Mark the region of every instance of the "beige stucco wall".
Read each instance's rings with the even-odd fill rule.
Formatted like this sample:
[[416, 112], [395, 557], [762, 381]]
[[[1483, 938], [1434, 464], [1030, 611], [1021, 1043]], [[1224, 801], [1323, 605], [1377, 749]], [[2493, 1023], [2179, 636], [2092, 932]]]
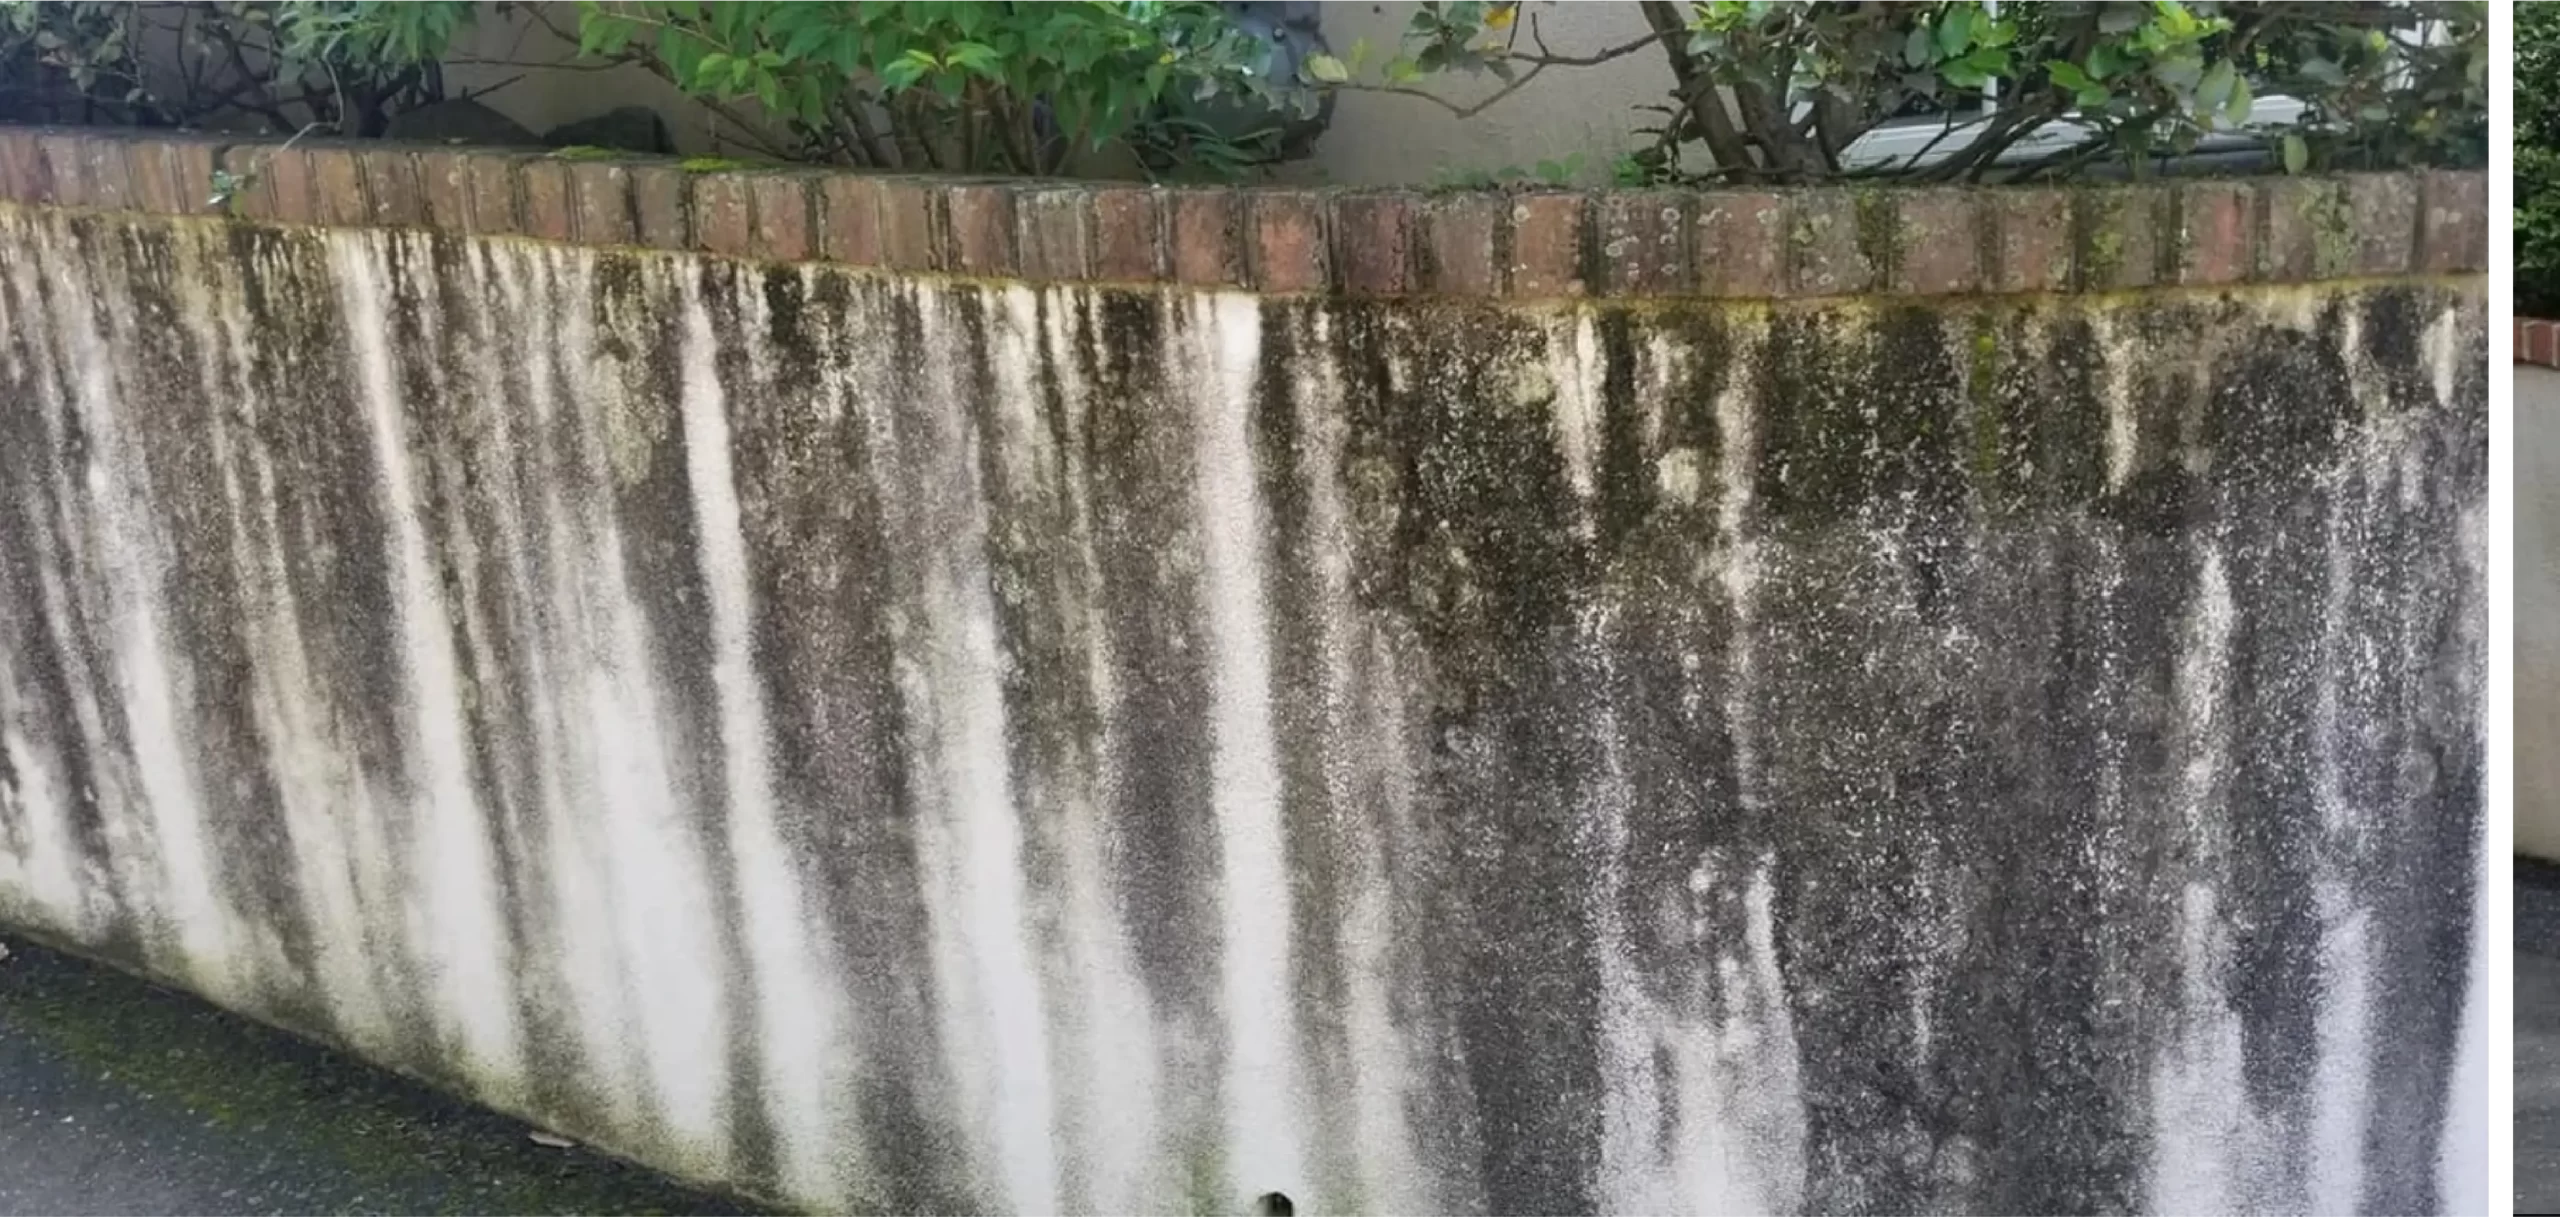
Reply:
[[2560, 861], [2560, 746], [2554, 746], [2550, 730], [2560, 722], [2560, 372], [2520, 366], [2516, 372], [2516, 636], [2515, 667], [2516, 790], [2515, 845], [2519, 852]]
[[[1554, 67], [1480, 114], [1464, 120], [1421, 98], [1352, 91], [1339, 97], [1332, 127], [1318, 144], [1309, 169], [1328, 180], [1354, 184], [1428, 182], [1438, 175], [1523, 168], [1580, 154], [1583, 180], [1604, 180], [1613, 158], [1650, 140], [1636, 130], [1661, 118], [1633, 107], [1665, 101], [1673, 80], [1661, 53], [1648, 49], [1598, 67]], [[1626, 43], [1647, 31], [1637, 4], [1630, 2], [1532, 3], [1524, 10], [1555, 54], [1583, 56]], [[1325, 35], [1336, 51], [1347, 56], [1358, 39], [1373, 46], [1368, 76], [1391, 54], [1416, 5], [1408, 3], [1326, 4]], [[1502, 86], [1489, 76], [1454, 76], [1426, 86], [1459, 106], [1473, 104]], [[1518, 46], [1532, 47], [1525, 29]]]

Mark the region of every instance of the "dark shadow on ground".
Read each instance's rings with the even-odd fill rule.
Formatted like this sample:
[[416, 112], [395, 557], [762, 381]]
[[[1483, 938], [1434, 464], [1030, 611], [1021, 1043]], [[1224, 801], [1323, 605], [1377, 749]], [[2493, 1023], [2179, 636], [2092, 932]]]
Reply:
[[2516, 1213], [2560, 1214], [2560, 867], [2518, 858], [2515, 871], [2514, 1200]]
[[530, 1142], [528, 1126], [132, 976], [0, 934], [9, 954], [0, 964], [0, 1214], [495, 1213], [748, 1213], [756, 1211], [583, 1148], [555, 1149]]

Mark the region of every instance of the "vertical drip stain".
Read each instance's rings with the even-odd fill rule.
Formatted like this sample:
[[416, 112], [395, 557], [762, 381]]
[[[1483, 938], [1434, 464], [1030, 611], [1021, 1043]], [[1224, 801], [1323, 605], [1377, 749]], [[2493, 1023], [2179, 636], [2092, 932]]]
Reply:
[[2216, 820], [2231, 761], [2225, 698], [2235, 607], [2220, 547], [2208, 542], [2202, 549], [2196, 593], [2175, 670], [2178, 711], [2178, 816], [2194, 870], [2179, 898], [2176, 1002], [2169, 1046], [2154, 1069], [2151, 1199], [2155, 1212], [2265, 1212], [2272, 1200], [2256, 1187], [2276, 1146], [2264, 1114], [2248, 1099], [2242, 1075], [2240, 1022], [2223, 984], [2232, 959], [2221, 903], [2229, 846]]
[[546, 462], [540, 489], [552, 578], [537, 616], [556, 634], [543, 649], [561, 663], [553, 685], [568, 697], [548, 708], [549, 752], [563, 761], [546, 796], [547, 853], [555, 883], [554, 921], [570, 936], [560, 946], [581, 1044], [596, 1059], [623, 1058], [621, 1100], [644, 1139], [682, 1169], [717, 1176], [731, 1156], [725, 1047], [733, 1033], [720, 989], [706, 980], [723, 974], [717, 892], [681, 791], [687, 757], [675, 746], [665, 650], [642, 610], [627, 532], [614, 492], [618, 481], [674, 454], [634, 420], [675, 405], [638, 399], [656, 384], [641, 359], [662, 342], [658, 319], [683, 316], [672, 274], [641, 276], [619, 311], [601, 318], [587, 254], [516, 246], [506, 254], [525, 295], [525, 315], [557, 316], [557, 342], [533, 352], [530, 404]]
[[504, 1096], [519, 1086], [520, 1050], [495, 882], [482, 813], [471, 789], [461, 730], [461, 688], [419, 511], [404, 409], [385, 337], [393, 329], [385, 310], [387, 246], [401, 237], [339, 235], [330, 239], [333, 267], [342, 288], [351, 341], [389, 503], [399, 625], [406, 647], [406, 713], [418, 767], [409, 789], [398, 792], [418, 823], [411, 874], [423, 886], [410, 910], [409, 937], [432, 963], [426, 986], [438, 1004], [460, 1069]]
[[2493, 990], [2492, 974], [2504, 945], [2483, 929], [2490, 924], [2489, 895], [2507, 863], [2482, 840], [2478, 845], [2470, 899], [2474, 942], [2463, 970], [2464, 996], [2453, 1068], [2442, 1082], [2447, 1114], [2432, 1154], [2433, 1186], [2443, 1213], [2495, 1212], [2497, 1184], [2489, 1163], [2493, 1124], [2505, 1118], [2489, 1100], [2500, 1064], [2490, 1044], [2502, 1035], [2509, 1013], [2482, 999]]
[[1197, 508], [1202, 525], [1204, 612], [1213, 681], [1212, 769], [1219, 844], [1219, 902], [1227, 1044], [1228, 1170], [1247, 1193], [1308, 1191], [1294, 1004], [1289, 991], [1291, 885], [1281, 826], [1279, 771], [1270, 706], [1271, 670], [1263, 587], [1264, 510], [1256, 490], [1249, 419], [1260, 354], [1260, 304], [1247, 296], [1215, 295], [1195, 300], [1188, 319], [1190, 337], [1199, 344], [1192, 365], [1205, 371], [1192, 398], [1198, 411]]
[[[839, 1047], [834, 990], [824, 979], [833, 969], [804, 934], [807, 912], [777, 821], [765, 707], [751, 649], [747, 540], [731, 457], [730, 403], [713, 361], [715, 338], [699, 284], [689, 279], [683, 289], [681, 414], [714, 654], [711, 658], [727, 797], [726, 831], [755, 990], [761, 1090], [778, 1144], [781, 1184], [790, 1195], [842, 1201], [828, 1143], [835, 1127], [825, 1064]], [[772, 362], [764, 350], [765, 318], [752, 316], [747, 328], [751, 363], [761, 374]]]
[[2441, 286], [2380, 284], [1939, 309], [1672, 302], [1559, 310], [956, 284], [453, 237], [294, 231], [0, 208], [0, 920], [52, 932], [644, 1160], [827, 1210], [1222, 1211], [1274, 1190], [1310, 1211], [2408, 1211], [2482, 1204], [2476, 1105], [2496, 1012], [2462, 1001], [2495, 961], [2478, 927], [2485, 504], [2484, 308]]
[[[1024, 394], [1015, 424], [1029, 467], [1046, 470], [1055, 518], [1069, 539], [1056, 576], [1060, 628], [1082, 648], [1082, 664], [1059, 669], [1055, 680], [1081, 683], [1087, 717], [1072, 753], [1083, 771], [1056, 774], [1063, 892], [1055, 892], [1066, 958], [1044, 972], [1044, 984], [1056, 993], [1061, 1061], [1058, 1121], [1062, 1151], [1082, 1186], [1069, 1201], [1093, 1212], [1138, 1211], [1169, 1205], [1180, 1188], [1151, 1157], [1160, 1136], [1156, 1032], [1124, 926], [1126, 911], [1112, 886], [1109, 867], [1114, 845], [1105, 812], [1119, 781], [1111, 725], [1123, 721], [1099, 596], [1104, 589], [1095, 548], [1091, 441], [1093, 400], [1075, 337], [1077, 324], [1090, 325], [1095, 303], [1089, 292], [1053, 288], [1035, 300], [1020, 292], [1009, 299], [1006, 362], [1026, 364], [1006, 392]], [[1031, 417], [1029, 360], [1051, 377], [1054, 408], [1045, 427]], [[1115, 1113], [1110, 1125], [1085, 1118], [1088, 1110]]]
[[2355, 858], [2365, 852], [2345, 788], [2340, 753], [2356, 749], [2361, 741], [2341, 731], [2341, 683], [2362, 681], [2365, 665], [2346, 652], [2355, 577], [2352, 541], [2363, 525], [2366, 508], [2357, 495], [2343, 493], [2325, 524], [2319, 677], [2312, 714], [2312, 796], [2320, 821], [2312, 902], [2320, 935], [2318, 968], [2325, 989], [2320, 998], [2313, 1090], [2319, 1097], [2309, 1135], [2309, 1211], [2343, 1213], [2358, 1210], [2362, 1189], [2361, 1168], [2369, 1102], [2371, 968], [2367, 913], [2355, 888]]
[[[89, 623], [89, 665], [105, 696], [80, 697], [77, 709], [92, 757], [120, 765], [131, 785], [99, 807], [121, 905], [148, 910], [143, 933], [154, 963], [218, 996], [237, 1001], [243, 991], [233, 947], [233, 918], [219, 899], [204, 828], [204, 809], [177, 701], [194, 674], [166, 649], [169, 615], [162, 582], [172, 557], [149, 512], [153, 488], [129, 414], [144, 390], [120, 375], [129, 365], [109, 353], [135, 338], [130, 298], [120, 291], [91, 295], [88, 276], [69, 273], [68, 258], [90, 256], [129, 276], [134, 267], [116, 264], [106, 234], [91, 233], [67, 251], [57, 244], [46, 285], [65, 363], [61, 424], [85, 450], [56, 486], [66, 525], [78, 520], [74, 575], [47, 588], [47, 616], [59, 626], [75, 619]], [[56, 635], [56, 654], [78, 653], [69, 637]]]
[[873, 444], [900, 479], [891, 491], [893, 540], [908, 592], [897, 623], [901, 691], [915, 731], [927, 815], [917, 846], [931, 913], [944, 1049], [988, 1175], [1014, 1211], [1055, 1211], [1058, 1182], [1044, 995], [1032, 960], [1022, 875], [1022, 837], [1005, 764], [1010, 734], [1001, 688], [1002, 654], [988, 560], [988, 524], [975, 450], [978, 439], [958, 368], [947, 359], [959, 311], [975, 304], [966, 298], [910, 288], [899, 305], [917, 316], [916, 347], [906, 353], [923, 390], [904, 402], [878, 403]]
[[1343, 973], [1341, 1024], [1348, 1073], [1309, 1114], [1348, 1149], [1349, 1162], [1335, 1164], [1335, 1173], [1350, 1180], [1317, 1195], [1325, 1210], [1425, 1211], [1435, 1202], [1411, 1125], [1417, 1064], [1395, 1019], [1400, 965], [1394, 946], [1410, 931], [1411, 917], [1398, 901], [1411, 801], [1400, 709], [1384, 631], [1353, 611], [1354, 558], [1362, 542], [1346, 501], [1346, 388], [1332, 318], [1316, 313], [1295, 318], [1289, 378], [1297, 461], [1286, 473], [1305, 494], [1303, 553], [1314, 620], [1309, 623], [1321, 668], [1315, 710], [1323, 795], [1342, 874], [1336, 908], [1312, 910], [1331, 923]]
[[[60, 643], [55, 525], [48, 507], [62, 482], [53, 471], [63, 456], [55, 410], [63, 392], [33, 256], [0, 260], [0, 334], [9, 338], [11, 395], [0, 398], [11, 442], [0, 450], [8, 477], [0, 480], [0, 510], [14, 516], [0, 532], [0, 588], [16, 603], [11, 624], [20, 643], [0, 670], [0, 689], [12, 702], [0, 724], [0, 760], [7, 762], [9, 805], [17, 848], [15, 879], [0, 895], [16, 916], [86, 943], [113, 937], [112, 890], [82, 842], [82, 818], [93, 818], [101, 790], [87, 721], [86, 682], [75, 685]], [[43, 234], [19, 228], [9, 236], [33, 248]]]

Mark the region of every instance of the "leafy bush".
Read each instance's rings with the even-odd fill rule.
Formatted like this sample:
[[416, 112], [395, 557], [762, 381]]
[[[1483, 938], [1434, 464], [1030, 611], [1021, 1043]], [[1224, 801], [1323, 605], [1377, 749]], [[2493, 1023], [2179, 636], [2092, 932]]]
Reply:
[[[209, 4], [0, 0], [0, 119], [152, 126], [190, 125], [221, 115], [252, 115], [274, 129], [379, 137], [398, 113], [445, 100], [441, 64], [456, 34], [486, 12], [512, 12], [549, 27], [593, 59], [632, 62], [657, 73], [726, 118], [724, 133], [775, 159], [990, 173], [1058, 174], [1108, 148], [1147, 171], [1229, 174], [1302, 148], [1330, 97], [1301, 83], [1303, 52], [1318, 44], [1311, 12], [1275, 20], [1270, 12], [1307, 6], [1229, 6], [1192, 0], [1075, 0], [1065, 3], [583, 2], [566, 29], [542, 5], [360, 0], [230, 0]], [[147, 71], [139, 47], [177, 46], [177, 73]]]
[[2513, 157], [2514, 206], [2515, 308], [2520, 315], [2560, 318], [2560, 6], [2528, 4], [2516, 6], [2513, 39], [2514, 152]]
[[[317, 128], [352, 136], [379, 136], [393, 114], [444, 99], [440, 63], [455, 32], [472, 21], [474, 5], [465, 0], [397, 4], [378, 0], [222, 0], [216, 3], [128, 3], [6, 0], [0, 11], [0, 119], [152, 126], [188, 125], [222, 114], [251, 114], [284, 131]], [[174, 71], [149, 72], [140, 48], [156, 44], [174, 48]]]
[[588, 55], [640, 62], [695, 97], [720, 105], [751, 99], [788, 129], [795, 158], [865, 165], [1051, 175], [1112, 144], [1127, 145], [1158, 168], [1180, 164], [1227, 172], [1276, 155], [1285, 132], [1277, 121], [1243, 129], [1216, 121], [1222, 104], [1233, 114], [1314, 113], [1321, 99], [1289, 73], [1274, 72], [1274, 43], [1253, 35], [1217, 4], [1193, 2], [950, 3], [598, 2], [582, 2], [578, 41]]
[[[1347, 87], [1420, 95], [1465, 115], [1485, 109], [1549, 68], [1588, 66], [1658, 49], [1670, 68], [1670, 98], [1644, 158], [1656, 177], [1800, 181], [1863, 175], [1946, 179], [2065, 173], [2105, 160], [2142, 170], [2158, 158], [2192, 152], [2206, 136], [2242, 135], [2292, 169], [2484, 162], [2486, 146], [2486, 5], [2476, 2], [2442, 3], [2094, 3], [1774, 3], [1769, 0], [1643, 1], [1649, 34], [1587, 56], [1556, 55], [1513, 3], [1425, 3], [1375, 80], [1358, 77], [1364, 48], [1318, 68]], [[1881, 123], [1912, 112], [1952, 114], [1979, 107], [1987, 92], [1999, 99], [1979, 121], [1949, 118], [1936, 142], [1893, 163], [1858, 164], [1850, 146]], [[1461, 108], [1419, 84], [1447, 72], [1489, 73], [1506, 83], [1489, 98]], [[2280, 126], [2252, 126], [2252, 101], [2276, 93], [2302, 101], [2302, 115]], [[2020, 167], [2009, 154], [2032, 138], [2056, 145]], [[1707, 164], [1690, 165], [1690, 149], [1703, 148]]]

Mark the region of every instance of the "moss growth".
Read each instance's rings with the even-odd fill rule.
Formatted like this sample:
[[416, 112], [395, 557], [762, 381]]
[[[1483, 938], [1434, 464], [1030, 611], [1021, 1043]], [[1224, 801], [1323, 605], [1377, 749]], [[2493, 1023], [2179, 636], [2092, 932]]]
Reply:
[[588, 145], [571, 145], [554, 150], [548, 155], [553, 159], [572, 161], [607, 161], [623, 159], [626, 154], [613, 149]]
[[2121, 232], [2112, 227], [2103, 227], [2093, 234], [2086, 253], [2086, 263], [2090, 278], [2101, 281], [2112, 280], [2122, 266], [2124, 238]]
[[1905, 250], [1897, 205], [1892, 194], [1884, 190], [1870, 189], [1859, 193], [1855, 200], [1858, 245], [1862, 256], [1871, 270], [1874, 282], [1880, 285], [1891, 283], [1898, 273]]
[[729, 158], [711, 157], [690, 157], [679, 162], [678, 168], [685, 173], [706, 173], [752, 169], [757, 167], [752, 163]]
[[1978, 489], [1985, 495], [1993, 494], [1999, 470], [2002, 430], [1996, 394], [1996, 380], [2000, 357], [1996, 321], [1992, 311], [1986, 310], [1974, 314], [1968, 370], [1968, 392], [1971, 405], [1973, 433], [1973, 470]]
[[2359, 241], [2344, 183], [2321, 183], [2303, 207], [2303, 218], [2309, 229], [2313, 246], [2315, 274], [2325, 277], [2338, 275], [2353, 267], [2357, 259]]

